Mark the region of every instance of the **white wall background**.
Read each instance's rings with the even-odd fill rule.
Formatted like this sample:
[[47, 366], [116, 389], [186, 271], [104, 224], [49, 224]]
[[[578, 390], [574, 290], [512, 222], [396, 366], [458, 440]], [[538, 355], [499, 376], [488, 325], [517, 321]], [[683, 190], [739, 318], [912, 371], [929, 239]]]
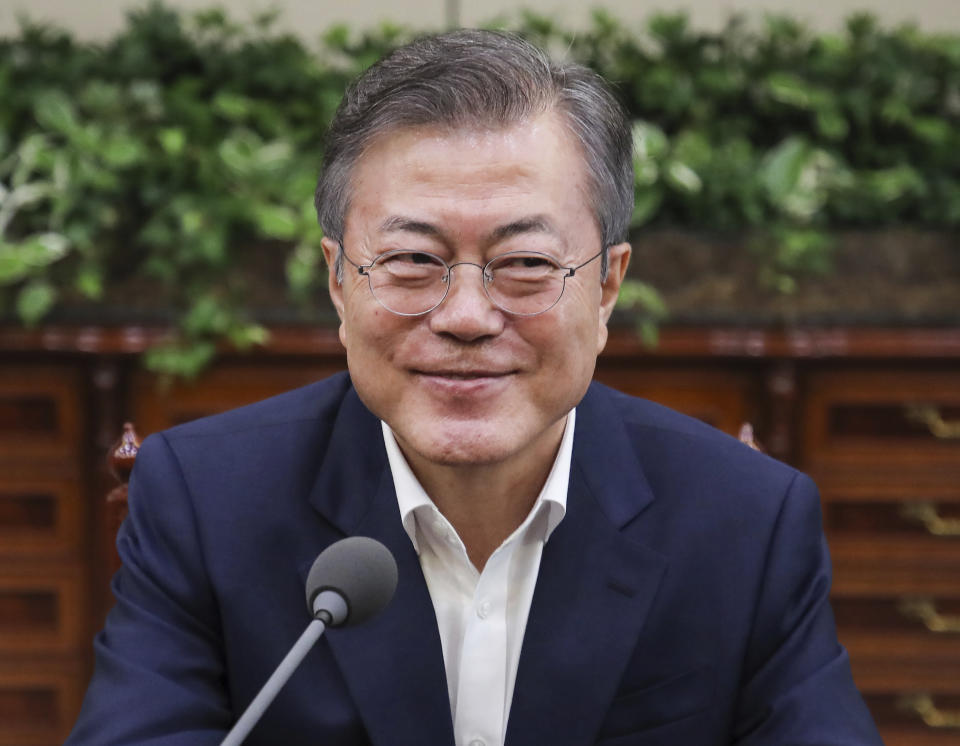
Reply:
[[[234, 20], [242, 20], [256, 11], [278, 6], [282, 11], [280, 27], [300, 33], [308, 41], [333, 23], [345, 22], [356, 28], [369, 27], [385, 19], [422, 29], [444, 28], [452, 17], [461, 25], [476, 25], [503, 13], [515, 13], [517, 8], [526, 7], [562, 20], [565, 25], [572, 27], [585, 24], [594, 4], [560, 0], [486, 0], [474, 3], [469, 0], [325, 0], [219, 0]], [[655, 10], [688, 10], [695, 27], [712, 28], [719, 27], [732, 11], [790, 13], [823, 30], [839, 29], [844, 18], [857, 10], [867, 10], [877, 15], [886, 24], [915, 23], [925, 30], [960, 32], [960, 0], [755, 0], [605, 0], [601, 4], [627, 23], [638, 23]], [[25, 12], [35, 20], [53, 22], [88, 40], [108, 37], [123, 27], [125, 10], [140, 5], [141, 0], [0, 0], [0, 36], [16, 33], [18, 13]], [[185, 9], [206, 8], [216, 4], [218, 0], [166, 0], [169, 5]]]

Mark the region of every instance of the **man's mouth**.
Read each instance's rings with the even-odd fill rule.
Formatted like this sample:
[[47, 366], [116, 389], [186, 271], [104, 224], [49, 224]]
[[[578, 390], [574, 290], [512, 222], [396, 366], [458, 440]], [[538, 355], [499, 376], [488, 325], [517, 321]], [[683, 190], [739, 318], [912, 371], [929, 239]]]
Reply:
[[415, 372], [419, 375], [457, 380], [470, 380], [501, 377], [509, 375], [516, 371], [511, 370], [416, 370]]

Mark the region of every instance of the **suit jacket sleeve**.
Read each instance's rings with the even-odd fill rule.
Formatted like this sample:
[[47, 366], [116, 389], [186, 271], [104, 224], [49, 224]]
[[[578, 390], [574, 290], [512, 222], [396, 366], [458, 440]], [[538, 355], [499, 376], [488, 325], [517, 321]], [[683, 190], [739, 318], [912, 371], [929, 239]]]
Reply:
[[871, 745], [883, 746], [871, 717], [853, 683], [847, 653], [838, 642], [828, 597], [831, 583], [830, 558], [822, 529], [819, 496], [813, 481], [798, 473], [784, 497], [767, 550], [767, 558], [737, 705], [735, 743], [740, 746]]
[[162, 433], [146, 439], [138, 456], [129, 489], [130, 512], [116, 540], [123, 565], [111, 584], [116, 601], [103, 630], [95, 639], [96, 669], [79, 717], [67, 745], [110, 746], [124, 744], [182, 746], [219, 743], [233, 720], [224, 683], [224, 661], [217, 604], [206, 575], [202, 544], [195, 524], [191, 498], [179, 464]]

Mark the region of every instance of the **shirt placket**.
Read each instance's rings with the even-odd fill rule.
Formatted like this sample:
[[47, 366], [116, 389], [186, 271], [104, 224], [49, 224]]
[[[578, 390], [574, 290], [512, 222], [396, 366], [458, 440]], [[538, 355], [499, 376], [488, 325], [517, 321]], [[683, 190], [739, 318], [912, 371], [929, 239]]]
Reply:
[[512, 547], [504, 545], [491, 556], [479, 578], [470, 605], [465, 609], [463, 643], [455, 720], [457, 746], [496, 746], [502, 743], [505, 711], [507, 627], [506, 581]]

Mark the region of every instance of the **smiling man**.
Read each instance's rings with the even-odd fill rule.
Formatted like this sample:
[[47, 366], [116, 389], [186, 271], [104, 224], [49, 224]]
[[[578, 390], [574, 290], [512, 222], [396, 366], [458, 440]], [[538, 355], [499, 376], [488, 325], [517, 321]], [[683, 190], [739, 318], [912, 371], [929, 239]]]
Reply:
[[349, 372], [247, 408], [163, 432], [144, 442], [130, 487], [131, 512], [118, 541], [124, 566], [114, 582], [117, 605], [97, 641], [97, 669], [70, 744], [203, 744], [219, 742], [310, 619], [302, 601], [302, 579], [317, 553], [344, 535], [372, 536], [388, 546], [398, 561], [397, 596], [380, 616], [356, 628], [333, 630], [316, 646], [252, 733], [248, 743], [404, 746], [752, 745], [881, 743], [852, 681], [828, 603], [830, 573], [816, 490], [807, 478], [700, 424], [651, 403], [630, 398], [590, 382], [631, 250], [626, 240], [633, 190], [630, 129], [604, 82], [581, 66], [552, 64], [540, 51], [513, 36], [464, 30], [417, 41], [371, 67], [348, 91], [330, 130], [316, 201]]

